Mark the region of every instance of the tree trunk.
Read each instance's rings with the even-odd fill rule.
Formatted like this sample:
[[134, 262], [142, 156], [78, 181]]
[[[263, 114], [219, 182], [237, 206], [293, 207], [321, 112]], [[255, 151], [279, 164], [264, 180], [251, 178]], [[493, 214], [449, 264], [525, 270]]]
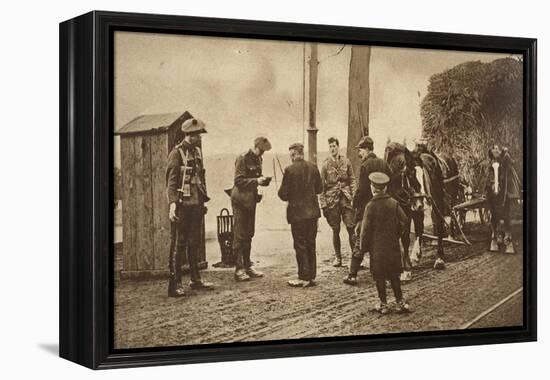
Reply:
[[349, 77], [349, 106], [348, 127], [347, 156], [350, 158], [356, 177], [359, 173], [360, 160], [357, 154], [356, 145], [362, 137], [368, 135], [369, 131], [368, 127], [369, 119], [369, 97], [370, 93], [369, 82], [369, 71], [371, 50], [370, 46], [353, 45], [351, 48], [351, 53]]

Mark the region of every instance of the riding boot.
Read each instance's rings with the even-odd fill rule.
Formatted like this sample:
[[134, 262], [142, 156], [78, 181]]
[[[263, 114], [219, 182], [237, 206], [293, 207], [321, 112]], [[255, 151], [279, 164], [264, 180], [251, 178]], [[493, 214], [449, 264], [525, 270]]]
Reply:
[[341, 248], [341, 242], [339, 234], [340, 230], [338, 229], [334, 229], [332, 230], [333, 234], [333, 245], [335, 253], [335, 257], [332, 265], [335, 267], [339, 267], [342, 265]]

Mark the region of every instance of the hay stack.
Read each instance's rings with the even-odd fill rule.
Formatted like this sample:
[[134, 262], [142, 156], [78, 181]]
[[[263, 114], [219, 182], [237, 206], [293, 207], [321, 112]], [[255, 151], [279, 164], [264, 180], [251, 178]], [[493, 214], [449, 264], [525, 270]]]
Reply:
[[428, 88], [428, 92], [421, 104], [421, 113], [423, 128], [423, 135], [436, 150], [449, 153], [457, 159], [462, 176], [476, 191], [482, 191], [486, 177], [488, 148], [495, 143], [508, 148], [518, 164], [516, 168], [521, 176], [522, 138], [523, 125], [522, 118], [522, 100], [523, 62], [514, 58], [503, 58], [488, 63], [474, 62], [466, 62], [446, 71], [432, 76]]

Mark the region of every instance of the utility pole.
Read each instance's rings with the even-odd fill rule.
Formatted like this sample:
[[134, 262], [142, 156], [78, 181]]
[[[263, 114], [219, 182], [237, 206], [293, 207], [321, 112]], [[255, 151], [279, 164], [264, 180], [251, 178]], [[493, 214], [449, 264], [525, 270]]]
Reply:
[[355, 147], [361, 138], [369, 134], [369, 100], [370, 96], [369, 77], [371, 49], [370, 46], [360, 45], [352, 45], [351, 50], [351, 54], [349, 76], [349, 102], [348, 125], [347, 157], [350, 159], [356, 176], [359, 174], [360, 160], [357, 154]]
[[308, 157], [309, 161], [317, 165], [317, 134], [318, 130], [316, 126], [316, 113], [317, 91], [318, 63], [318, 47], [316, 43], [312, 43], [310, 46], [309, 75], [309, 122], [307, 130], [308, 134]]

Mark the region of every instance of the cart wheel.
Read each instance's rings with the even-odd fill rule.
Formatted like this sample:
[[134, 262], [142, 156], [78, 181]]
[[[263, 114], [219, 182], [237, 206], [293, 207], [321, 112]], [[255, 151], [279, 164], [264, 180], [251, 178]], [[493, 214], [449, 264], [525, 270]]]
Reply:
[[[455, 217], [460, 228], [462, 229], [464, 226], [466, 222], [466, 218], [467, 210], [462, 208], [458, 209], [454, 209]], [[455, 205], [464, 203], [466, 200], [466, 195], [463, 191], [459, 191], [456, 197], [456, 201]]]
[[460, 228], [464, 228], [464, 227], [466, 223], [466, 217], [467, 211], [465, 210], [459, 210], [461, 211], [457, 211], [457, 220], [459, 224]]
[[460, 232], [464, 229], [465, 221], [465, 216], [466, 212], [463, 210], [453, 210], [452, 213], [451, 222], [450, 224], [452, 232], [451, 234], [454, 239], [456, 240], [460, 240], [461, 238]]

